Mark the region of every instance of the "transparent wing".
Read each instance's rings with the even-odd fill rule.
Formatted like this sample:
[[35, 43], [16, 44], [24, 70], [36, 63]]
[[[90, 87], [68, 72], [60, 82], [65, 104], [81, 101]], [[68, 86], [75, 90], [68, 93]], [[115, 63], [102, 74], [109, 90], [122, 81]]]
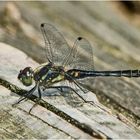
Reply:
[[77, 69], [90, 71], [94, 70], [94, 65], [93, 52], [92, 47], [88, 41], [87, 39], [80, 37], [75, 41], [75, 42], [72, 49], [71, 48], [71, 52], [70, 52], [68, 57], [65, 61], [66, 63], [64, 64], [72, 69]]
[[51, 62], [55, 63], [57, 65], [62, 65], [64, 60], [69, 55], [70, 49], [70, 48], [66, 41], [59, 31], [53, 26], [49, 24], [45, 23], [44, 23], [42, 24], [41, 25], [41, 31], [42, 31], [45, 42], [45, 46], [46, 52], [45, 52], [47, 56], [48, 61]]
[[[71, 50], [70, 55], [69, 53], [69, 58], [67, 60], [65, 64], [67, 66], [71, 69], [77, 69], [81, 70], [92, 71], [94, 70], [94, 66], [93, 51], [92, 47], [88, 41], [87, 39], [80, 37], [75, 41], [75, 42], [72, 49]], [[84, 92], [82, 93], [87, 93], [85, 92], [89, 91], [84, 88], [83, 87], [87, 84], [87, 80], [89, 80], [88, 76], [87, 78], [82, 79], [74, 80], [73, 81], [78, 88], [82, 91]], [[95, 79], [91, 78], [89, 78], [93, 80]]]
[[[65, 66], [69, 69], [77, 69], [90, 71], [88, 70], [94, 70], [93, 52], [90, 43], [84, 38], [79, 37], [75, 42], [72, 48], [70, 48], [66, 41], [58, 30], [53, 26], [49, 24], [43, 23], [42, 25], [41, 23], [41, 28], [45, 42], [45, 45], [47, 58], [49, 62], [53, 62], [56, 65]], [[80, 85], [85, 83], [85, 79], [80, 79], [82, 80], [75, 80], [74, 82], [76, 85], [78, 87], [85, 93], [83, 89]]]

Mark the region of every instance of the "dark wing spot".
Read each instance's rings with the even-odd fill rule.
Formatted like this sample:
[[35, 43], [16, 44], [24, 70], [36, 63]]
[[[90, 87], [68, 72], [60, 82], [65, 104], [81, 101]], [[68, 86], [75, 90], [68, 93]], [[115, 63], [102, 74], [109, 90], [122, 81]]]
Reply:
[[82, 37], [78, 37], [78, 40], [82, 40]]
[[41, 27], [44, 27], [44, 23], [43, 24], [42, 22]]

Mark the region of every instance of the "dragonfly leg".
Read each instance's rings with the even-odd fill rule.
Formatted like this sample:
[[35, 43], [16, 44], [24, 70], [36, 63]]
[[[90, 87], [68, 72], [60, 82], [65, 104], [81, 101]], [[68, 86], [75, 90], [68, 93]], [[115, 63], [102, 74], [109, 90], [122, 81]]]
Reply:
[[17, 102], [12, 105], [13, 106], [17, 105], [18, 104], [22, 101], [29, 98], [35, 90], [36, 88], [36, 86], [34, 86], [31, 90], [24, 94], [24, 97], [21, 97]]
[[64, 92], [63, 88], [60, 86], [58, 90], [61, 92]]
[[87, 102], [82, 96], [78, 94], [79, 93], [72, 88], [73, 87], [66, 86], [64, 87], [68, 88], [78, 95], [84, 102]]
[[49, 88], [54, 88], [58, 89], [61, 93], [59, 94], [63, 95], [61, 94], [64, 90], [62, 89], [66, 88], [69, 89], [78, 95], [84, 102], [89, 102], [87, 101], [80, 95], [71, 87], [69, 86], [53, 86], [51, 87], [46, 87]]
[[35, 103], [31, 108], [29, 111], [29, 115], [30, 114], [32, 110], [36, 105], [37, 107], [37, 105], [41, 99], [41, 90], [39, 86], [38, 87], [38, 93], [39, 97], [37, 98]]

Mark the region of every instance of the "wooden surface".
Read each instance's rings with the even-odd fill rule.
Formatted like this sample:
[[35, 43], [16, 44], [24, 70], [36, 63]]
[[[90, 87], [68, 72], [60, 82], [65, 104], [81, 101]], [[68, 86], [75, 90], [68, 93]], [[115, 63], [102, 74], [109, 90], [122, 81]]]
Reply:
[[[131, 25], [111, 8], [112, 3], [106, 2], [25, 2], [17, 2], [15, 3], [1, 2], [0, 9], [0, 14], [1, 18], [0, 25], [0, 41], [10, 45], [0, 43], [0, 82], [2, 86], [0, 88], [0, 103], [1, 101], [0, 112], [1, 121], [0, 136], [1, 139], [14, 138], [53, 138], [57, 139], [59, 138], [72, 139], [81, 138], [85, 139], [98, 138], [140, 138], [139, 132], [140, 116], [140, 91], [139, 87], [140, 79], [117, 78], [96, 78], [93, 83], [92, 80], [87, 83], [87, 87], [95, 93], [88, 92], [85, 98], [93, 103], [85, 103], [82, 105], [73, 106], [73, 103], [69, 102], [62, 96], [47, 96], [43, 97], [43, 102], [32, 110], [31, 114], [27, 113], [34, 103], [29, 100], [20, 104], [20, 105], [12, 108], [12, 104], [20, 97], [16, 94], [23, 90], [21, 89], [30, 90], [21, 85], [17, 79], [17, 77], [19, 70], [27, 66], [31, 66], [34, 68], [39, 65], [37, 62], [41, 63], [46, 61], [42, 56], [43, 52], [41, 48], [44, 44], [39, 27], [40, 23], [44, 22], [48, 22], [56, 26], [60, 30], [67, 40], [69, 44], [72, 44], [77, 36], [82, 36], [87, 38], [91, 43], [93, 47], [95, 58], [95, 69], [99, 70], [128, 69], [139, 69], [140, 53], [139, 45], [140, 43], [140, 34], [139, 29]], [[111, 110], [102, 105], [104, 104], [111, 108]], [[20, 88], [16, 90], [15, 86]], [[21, 51], [25, 52], [26, 54], [22, 53]], [[32, 58], [38, 62], [33, 61]]]

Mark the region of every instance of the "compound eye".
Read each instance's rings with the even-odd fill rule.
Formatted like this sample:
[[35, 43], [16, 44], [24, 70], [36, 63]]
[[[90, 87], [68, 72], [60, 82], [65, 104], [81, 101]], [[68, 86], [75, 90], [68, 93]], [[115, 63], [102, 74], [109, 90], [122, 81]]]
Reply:
[[22, 77], [20, 77], [19, 80], [22, 81]]
[[20, 70], [20, 73], [22, 73], [22, 70]]
[[31, 71], [33, 71], [31, 67], [28, 69]]
[[29, 71], [28, 70], [26, 74], [29, 78], [30, 75]]

